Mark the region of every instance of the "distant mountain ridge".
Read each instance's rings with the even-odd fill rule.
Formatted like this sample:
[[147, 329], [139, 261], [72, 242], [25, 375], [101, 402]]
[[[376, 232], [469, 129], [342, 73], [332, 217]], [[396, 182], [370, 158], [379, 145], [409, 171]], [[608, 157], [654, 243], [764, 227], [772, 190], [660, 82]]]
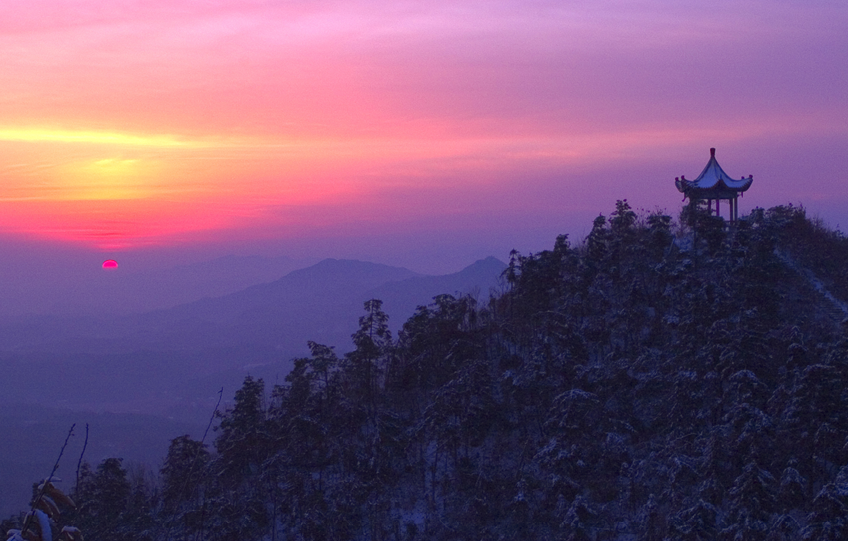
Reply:
[[418, 276], [399, 281], [388, 282], [368, 292], [369, 297], [383, 300], [383, 308], [398, 325], [390, 324], [391, 328], [396, 329], [413, 314], [417, 306], [428, 304], [436, 295], [457, 293], [470, 295], [485, 303], [492, 289], [497, 290], [501, 285], [500, 278], [507, 265], [493, 256], [475, 262], [457, 273], [439, 276]]
[[148, 314], [149, 318], [164, 316], [172, 317], [201, 315], [206, 319], [228, 321], [242, 317], [253, 318], [250, 313], [263, 312], [272, 316], [275, 307], [283, 304], [331, 302], [352, 293], [370, 289], [386, 283], [423, 276], [407, 269], [354, 260], [326, 259], [310, 267], [293, 271], [281, 278], [272, 282], [252, 286], [237, 292], [219, 297], [207, 298]]
[[309, 268], [297, 270], [271, 283], [257, 285], [225, 296], [205, 299], [166, 310], [146, 314], [133, 324], [141, 326], [149, 336], [158, 334], [162, 342], [148, 344], [155, 349], [190, 349], [202, 347], [236, 345], [254, 347], [263, 346], [299, 354], [306, 354], [306, 341], [310, 340], [337, 346], [343, 350], [348, 346], [365, 301], [375, 298], [382, 299], [393, 329], [397, 330], [413, 313], [416, 307], [430, 303], [434, 296], [441, 294], [489, 294], [489, 289], [495, 287], [506, 265], [494, 257], [477, 262], [456, 273], [438, 276], [425, 276], [403, 268], [353, 260], [326, 259]]
[[[35, 316], [0, 325], [0, 368], [15, 376], [0, 383], [6, 401], [33, 400], [46, 405], [59, 404], [69, 407], [100, 407], [120, 411], [163, 411], [179, 401], [207, 400], [210, 391], [239, 383], [248, 365], [252, 374], [268, 373], [281, 378], [289, 371], [291, 358], [307, 354], [308, 339], [336, 347], [340, 353], [349, 349], [365, 300], [381, 298], [395, 333], [420, 305], [427, 305], [438, 294], [472, 294], [484, 301], [498, 284], [506, 265], [493, 257], [478, 261], [455, 274], [428, 277], [404, 268], [353, 260], [326, 259], [309, 267], [295, 270], [276, 280], [217, 297], [209, 297], [170, 308], [130, 316], [88, 317]], [[43, 371], [64, 373], [66, 377], [46, 388], [41, 380]]]

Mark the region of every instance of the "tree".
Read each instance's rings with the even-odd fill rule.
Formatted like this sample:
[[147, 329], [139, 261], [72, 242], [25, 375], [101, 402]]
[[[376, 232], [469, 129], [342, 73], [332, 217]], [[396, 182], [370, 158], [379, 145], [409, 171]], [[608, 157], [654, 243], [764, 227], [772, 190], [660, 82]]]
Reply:
[[586, 240], [586, 258], [588, 262], [597, 265], [607, 257], [609, 249], [609, 239], [610, 235], [607, 226], [606, 216], [600, 215], [594, 219], [592, 229]]
[[331, 402], [333, 391], [331, 384], [331, 379], [338, 369], [339, 361], [332, 347], [317, 343], [309, 340], [308, 344], [311, 354], [311, 358], [309, 362], [313, 378], [318, 385], [322, 395], [323, 403], [327, 406]]
[[209, 453], [206, 449], [206, 445], [199, 441], [194, 440], [188, 435], [183, 435], [171, 440], [164, 464], [160, 472], [162, 480], [162, 495], [164, 507], [172, 509], [184, 502], [190, 502], [196, 500], [199, 496], [202, 480], [210, 459]]
[[347, 359], [353, 380], [355, 396], [360, 397], [369, 408], [374, 408], [374, 398], [392, 352], [393, 344], [390, 331], [388, 327], [388, 316], [382, 309], [382, 301], [374, 298], [364, 303], [366, 315], [359, 318], [359, 328], [352, 336], [355, 349], [347, 355]]
[[220, 434], [214, 443], [219, 455], [218, 460], [225, 478], [237, 483], [252, 474], [257, 473], [265, 457], [268, 437], [263, 406], [264, 394], [264, 383], [263, 379], [254, 380], [251, 376], [247, 376], [241, 389], [236, 392], [234, 406], [224, 414], [220, 414], [221, 421], [218, 427]]
[[731, 524], [721, 532], [726, 539], [739, 539], [764, 540], [769, 531], [769, 520], [776, 507], [776, 482], [773, 476], [767, 471], [759, 467], [756, 461], [752, 459], [744, 467], [742, 472], [736, 479], [728, 492], [730, 497], [728, 522]]
[[86, 463], [81, 471], [80, 482], [76, 495], [79, 507], [79, 523], [87, 538], [92, 541], [106, 541], [125, 537], [124, 521], [131, 493], [131, 486], [127, 478], [127, 472], [122, 466], [122, 458], [107, 458], [99, 464], [93, 473]]
[[713, 215], [705, 206], [705, 201], [698, 199], [690, 199], [690, 203], [683, 207], [680, 216], [680, 222], [685, 225], [693, 232], [694, 248], [697, 250], [702, 239], [705, 243], [709, 254], [714, 255], [720, 248], [725, 238], [724, 221], [720, 216]]
[[188, 434], [172, 439], [163, 466], [160, 472], [162, 483], [162, 496], [163, 510], [169, 523], [169, 534], [173, 534], [178, 529], [182, 530], [182, 539], [190, 539], [203, 529], [204, 501], [204, 489], [210, 461], [210, 454], [202, 442], [191, 439]]

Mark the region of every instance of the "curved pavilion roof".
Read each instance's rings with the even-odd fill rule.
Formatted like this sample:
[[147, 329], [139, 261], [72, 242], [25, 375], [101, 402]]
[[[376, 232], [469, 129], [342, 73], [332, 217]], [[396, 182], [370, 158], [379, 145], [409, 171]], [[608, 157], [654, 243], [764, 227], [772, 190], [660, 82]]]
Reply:
[[711, 156], [709, 161], [698, 177], [693, 180], [688, 180], [683, 176], [675, 179], [675, 184], [678, 190], [686, 196], [704, 199], [733, 199], [740, 193], [745, 191], [751, 186], [753, 179], [752, 174], [748, 178], [732, 179], [719, 165], [715, 157], [715, 148], [710, 149]]

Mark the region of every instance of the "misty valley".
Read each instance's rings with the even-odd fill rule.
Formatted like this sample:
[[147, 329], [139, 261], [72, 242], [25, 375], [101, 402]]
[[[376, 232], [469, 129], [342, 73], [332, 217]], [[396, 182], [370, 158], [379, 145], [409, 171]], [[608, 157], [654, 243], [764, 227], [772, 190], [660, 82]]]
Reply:
[[[312, 339], [335, 345], [342, 351], [353, 348], [351, 339], [365, 300], [383, 298], [385, 309], [393, 316], [390, 325], [393, 331], [421, 305], [444, 292], [485, 297], [502, 283], [503, 262], [491, 257], [449, 276], [424, 276], [402, 268], [349, 260], [327, 260], [288, 273], [280, 279], [255, 285], [230, 294], [140, 314], [96, 316], [88, 314], [6, 316], [0, 326], [0, 369], [3, 373], [0, 422], [8, 444], [0, 449], [0, 470], [5, 472], [0, 483], [0, 510], [6, 515], [18, 511], [30, 495], [30, 482], [47, 474], [42, 470], [55, 453], [51, 442], [61, 440], [71, 424], [91, 424], [92, 435], [85, 456], [95, 462], [111, 455], [157, 468], [172, 438], [187, 432], [200, 437], [224, 388], [224, 405], [230, 403], [246, 374], [281, 384], [292, 367], [292, 359], [309, 353], [307, 342]], [[213, 292], [231, 274], [245, 274], [243, 257], [208, 264], [214, 272], [197, 271], [196, 276], [213, 276]], [[262, 261], [252, 257], [253, 276], [263, 276], [280, 266], [278, 261], [268, 261], [269, 270], [258, 271]], [[71, 442], [71, 453], [81, 451], [83, 439], [78, 434]], [[184, 268], [170, 277], [177, 283], [184, 282]], [[157, 286], [169, 276], [161, 272], [152, 283]], [[73, 469], [70, 462], [63, 465], [62, 474]], [[194, 283], [194, 292], [205, 291]]]

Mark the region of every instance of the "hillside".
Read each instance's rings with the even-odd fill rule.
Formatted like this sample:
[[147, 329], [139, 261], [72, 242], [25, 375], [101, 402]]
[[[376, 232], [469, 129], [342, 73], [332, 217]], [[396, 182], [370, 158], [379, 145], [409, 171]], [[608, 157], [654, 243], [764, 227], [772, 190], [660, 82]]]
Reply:
[[848, 239], [807, 218], [800, 207], [761, 208], [731, 227], [695, 208], [682, 213], [682, 225], [659, 213], [638, 218], [622, 200], [610, 216], [597, 218], [587, 239], [574, 247], [561, 235], [552, 250], [530, 255], [512, 254], [504, 294], [486, 303], [467, 296], [440, 295], [408, 319], [397, 336], [389, 331], [381, 302], [368, 303], [354, 335], [355, 348], [344, 356], [315, 341], [284, 382], [267, 389], [263, 381], [248, 376], [230, 408], [221, 414], [214, 440], [173, 439], [157, 490], [142, 484], [126, 490], [116, 515], [101, 516], [100, 487], [122, 477], [120, 468], [103, 464], [85, 476], [77, 492], [81, 512], [64, 518], [82, 528], [89, 540], [121, 538], [286, 539], [649, 539], [839, 539], [848, 537], [848, 349], [844, 308], [848, 295]]

